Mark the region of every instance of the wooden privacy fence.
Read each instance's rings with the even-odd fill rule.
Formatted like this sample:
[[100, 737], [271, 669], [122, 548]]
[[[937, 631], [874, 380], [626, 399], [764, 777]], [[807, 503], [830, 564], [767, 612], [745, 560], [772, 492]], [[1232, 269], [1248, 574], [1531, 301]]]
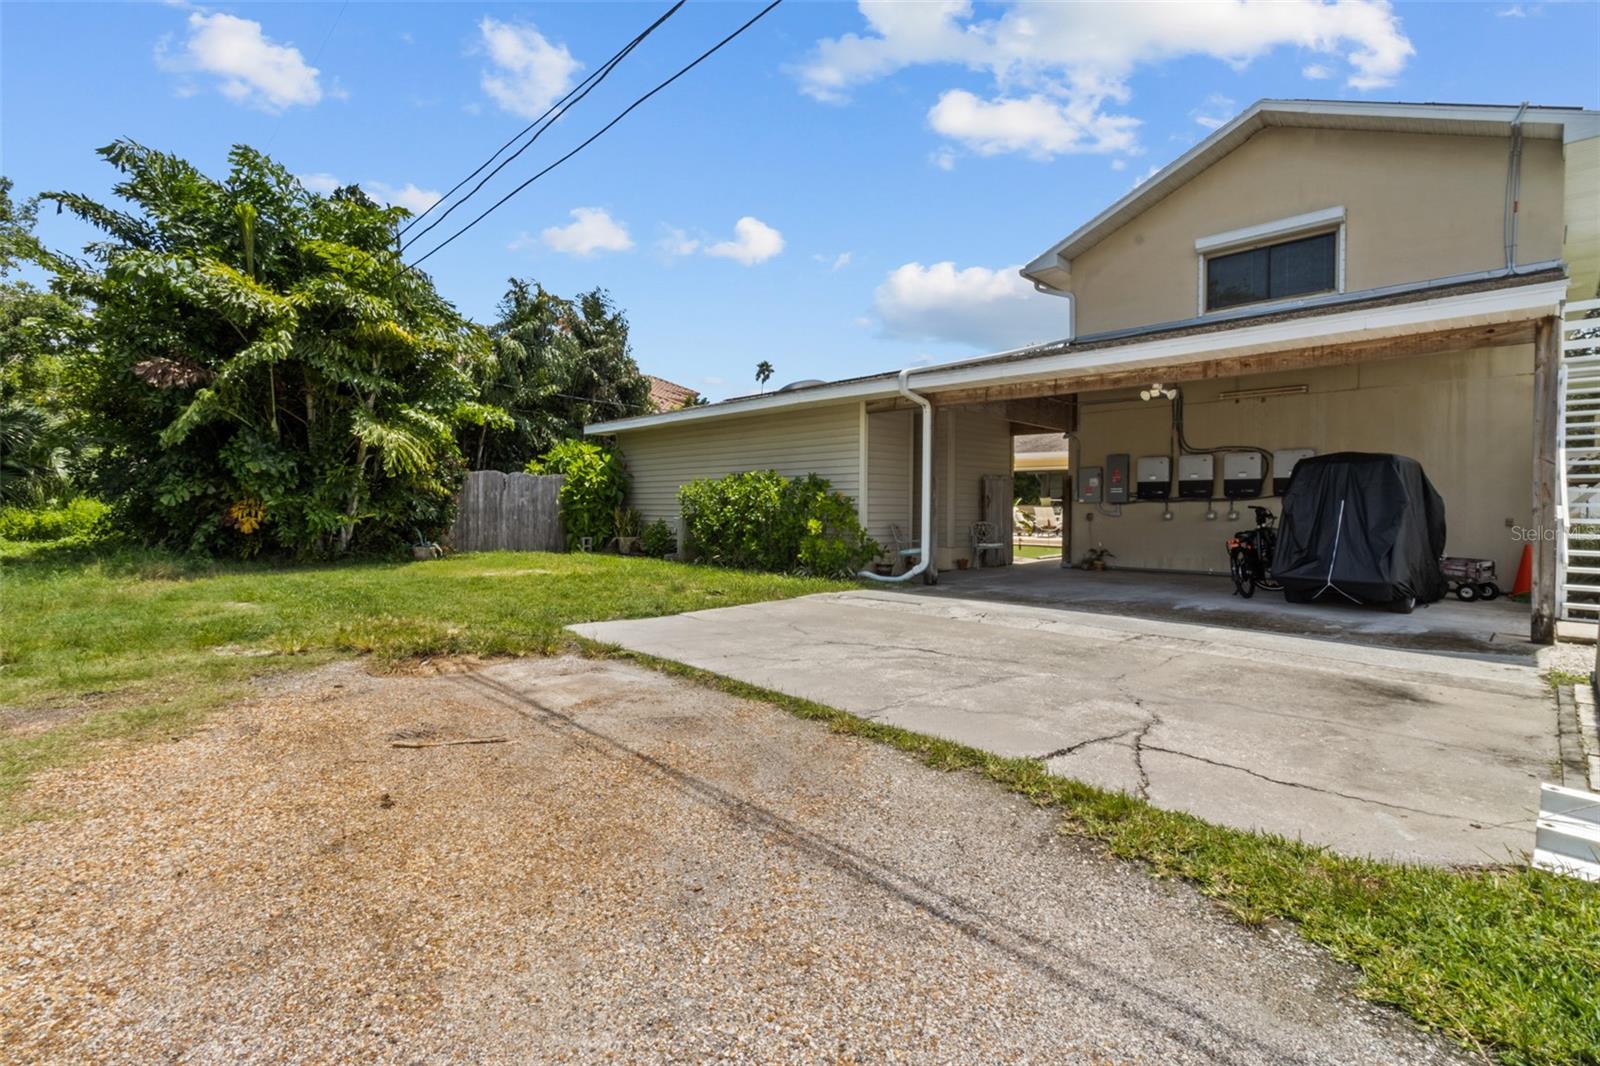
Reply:
[[464, 552], [499, 550], [526, 551], [564, 551], [566, 546], [558, 499], [559, 489], [564, 479], [561, 475], [508, 474], [493, 470], [469, 472], [463, 486], [451, 535], [453, 550]]

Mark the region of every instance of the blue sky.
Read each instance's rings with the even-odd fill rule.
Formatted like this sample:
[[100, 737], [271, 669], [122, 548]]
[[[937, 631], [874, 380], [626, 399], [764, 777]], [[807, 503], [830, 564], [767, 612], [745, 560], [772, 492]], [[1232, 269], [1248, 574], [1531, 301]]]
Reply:
[[[754, 364], [770, 359], [778, 381], [836, 377], [992, 350], [1060, 333], [1061, 302], [1032, 294], [1014, 270], [1258, 97], [1281, 97], [1600, 105], [1600, 67], [1588, 42], [1600, 41], [1600, 4], [1390, 4], [1369, 1], [1110, 5], [910, 4], [882, 7], [791, 1], [425, 264], [444, 294], [469, 315], [487, 322], [511, 274], [535, 279], [563, 295], [603, 285], [628, 312], [640, 365], [717, 398], [751, 391]], [[121, 135], [179, 154], [218, 174], [234, 142], [264, 148], [313, 186], [356, 181], [378, 196], [416, 207], [446, 189], [669, 5], [665, 4], [5, 4], [0, 7], [0, 166], [24, 196], [56, 188], [106, 196], [114, 176], [92, 150]], [[633, 99], [757, 11], [750, 5], [693, 0], [479, 197], [486, 204], [587, 136]], [[45, 216], [44, 236], [74, 250], [88, 235], [66, 217]], [[476, 200], [433, 233], [476, 215]]]

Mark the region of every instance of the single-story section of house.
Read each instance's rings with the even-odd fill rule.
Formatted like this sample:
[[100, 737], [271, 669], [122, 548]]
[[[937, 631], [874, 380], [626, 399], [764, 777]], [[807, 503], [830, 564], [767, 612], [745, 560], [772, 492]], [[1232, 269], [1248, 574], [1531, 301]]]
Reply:
[[1536, 545], [1533, 636], [1549, 640], [1562, 593], [1557, 542], [1537, 532], [1565, 527], [1563, 451], [1585, 427], [1594, 433], [1595, 484], [1600, 485], [1600, 415], [1563, 396], [1562, 322], [1568, 303], [1600, 296], [1600, 113], [1571, 108], [1260, 101], [1028, 264], [1022, 272], [1041, 293], [1061, 298], [1061, 339], [977, 358], [789, 388], [721, 403], [595, 424], [586, 431], [616, 439], [632, 475], [631, 503], [649, 519], [678, 517], [677, 488], [690, 480], [757, 468], [823, 476], [855, 501], [864, 526], [889, 550], [916, 545], [932, 574], [970, 556], [973, 524], [1010, 518], [1010, 494], [995, 487], [1015, 470], [1014, 437], [1047, 432], [1069, 441], [1067, 561], [1088, 547], [1108, 547], [1120, 567], [1225, 573], [1229, 511], [1276, 496], [1298, 456], [1344, 450], [1403, 453], [1420, 461], [1447, 503], [1450, 554], [1491, 559], [1512, 574], [1526, 542]]

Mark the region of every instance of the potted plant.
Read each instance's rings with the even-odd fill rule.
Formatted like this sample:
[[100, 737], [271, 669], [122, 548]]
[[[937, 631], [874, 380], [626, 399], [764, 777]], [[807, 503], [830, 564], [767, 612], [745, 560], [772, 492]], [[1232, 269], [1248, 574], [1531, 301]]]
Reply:
[[615, 542], [618, 553], [624, 555], [633, 554], [639, 550], [641, 533], [642, 519], [639, 510], [630, 507], [616, 508], [614, 513], [615, 533]]
[[437, 542], [426, 540], [422, 535], [420, 530], [414, 529], [415, 539], [411, 546], [414, 561], [422, 561], [440, 558], [443, 554], [443, 550]]
[[1086, 570], [1101, 571], [1106, 569], [1106, 559], [1114, 558], [1114, 554], [1103, 547], [1096, 547], [1087, 550], [1078, 565], [1080, 569]]
[[955, 559], [955, 564], [958, 570], [964, 571], [968, 569], [970, 562], [968, 558], [963, 557]]

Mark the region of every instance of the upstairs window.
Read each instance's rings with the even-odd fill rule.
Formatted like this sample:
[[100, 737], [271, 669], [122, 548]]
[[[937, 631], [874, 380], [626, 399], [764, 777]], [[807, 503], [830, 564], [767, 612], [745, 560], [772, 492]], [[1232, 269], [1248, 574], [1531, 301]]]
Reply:
[[1303, 295], [1334, 291], [1337, 283], [1337, 232], [1320, 234], [1205, 258], [1205, 277], [1206, 311], [1215, 311], [1247, 304], [1279, 300]]

